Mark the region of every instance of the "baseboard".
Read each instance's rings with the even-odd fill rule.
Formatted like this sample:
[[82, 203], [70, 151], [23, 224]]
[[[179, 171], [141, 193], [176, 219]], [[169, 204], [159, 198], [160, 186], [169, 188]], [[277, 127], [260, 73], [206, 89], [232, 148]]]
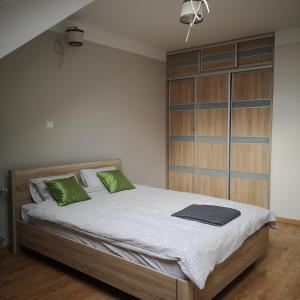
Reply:
[[277, 221], [283, 223], [285, 223], [292, 224], [300, 226], [300, 220], [290, 219], [289, 218], [277, 217]]

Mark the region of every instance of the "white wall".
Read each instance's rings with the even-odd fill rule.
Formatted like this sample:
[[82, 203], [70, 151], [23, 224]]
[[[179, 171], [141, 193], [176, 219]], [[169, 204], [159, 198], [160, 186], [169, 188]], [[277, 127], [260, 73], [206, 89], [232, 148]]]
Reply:
[[278, 216], [293, 219], [300, 220], [300, 27], [286, 31], [281, 31], [276, 34], [274, 81], [273, 127], [272, 140], [272, 149], [271, 192], [270, 205], [272, 210], [276, 212]]
[[75, 12], [93, 1], [94, 0], [13, 0], [0, 1], [0, 58], [1, 58], [24, 44], [64, 19]]

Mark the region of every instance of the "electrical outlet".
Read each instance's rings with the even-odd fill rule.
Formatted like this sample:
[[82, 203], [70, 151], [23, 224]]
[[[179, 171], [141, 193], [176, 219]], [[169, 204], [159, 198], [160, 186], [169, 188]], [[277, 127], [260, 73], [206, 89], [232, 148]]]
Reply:
[[46, 129], [49, 129], [50, 130], [54, 128], [54, 122], [52, 121], [47, 121], [46, 124]]
[[8, 191], [8, 190], [5, 186], [4, 188], [0, 188], [0, 193], [7, 193]]

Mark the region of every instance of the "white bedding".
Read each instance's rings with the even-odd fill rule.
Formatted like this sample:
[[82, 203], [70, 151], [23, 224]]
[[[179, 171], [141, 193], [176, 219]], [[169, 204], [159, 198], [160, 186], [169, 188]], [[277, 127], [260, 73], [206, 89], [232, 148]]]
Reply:
[[[259, 229], [266, 223], [276, 221], [273, 213], [266, 209], [231, 201], [205, 196], [188, 193], [177, 192], [137, 185], [135, 190], [124, 191], [114, 194], [105, 193], [94, 196], [91, 200], [77, 203], [63, 207], [59, 207], [54, 200], [48, 200], [37, 204], [28, 211], [28, 216], [36, 219], [54, 222], [94, 235], [102, 240], [121, 247], [165, 260], [177, 261], [183, 273], [201, 289], [204, 288], [207, 277], [217, 264], [221, 263], [242, 245], [245, 240]], [[241, 212], [241, 216], [222, 227], [217, 227], [193, 221], [176, 218], [170, 215], [192, 204], [209, 204], [235, 208]]]
[[49, 232], [54, 233], [60, 236], [77, 242], [95, 249], [101, 251], [111, 254], [116, 255], [125, 259], [151, 268], [158, 271], [176, 278], [186, 280], [187, 278], [180, 268], [176, 261], [165, 260], [154, 257], [147, 255], [118, 246], [102, 240], [95, 235], [91, 235], [76, 229], [67, 227], [62, 224], [51, 222], [44, 220], [36, 219], [28, 215], [28, 212], [37, 204], [35, 203], [23, 204], [21, 209], [22, 217], [23, 221], [30, 224], [35, 225]]

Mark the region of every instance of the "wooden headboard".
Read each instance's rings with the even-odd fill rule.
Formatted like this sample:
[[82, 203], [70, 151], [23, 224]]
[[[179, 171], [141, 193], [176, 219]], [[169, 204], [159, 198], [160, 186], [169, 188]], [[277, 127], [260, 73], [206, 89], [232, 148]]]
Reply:
[[10, 211], [10, 243], [12, 252], [15, 253], [17, 245], [17, 237], [16, 226], [17, 222], [20, 218], [21, 206], [26, 203], [31, 203], [32, 199], [29, 192], [29, 183], [31, 179], [41, 177], [49, 176], [62, 175], [71, 173], [76, 175], [79, 180], [79, 174], [81, 169], [97, 168], [102, 167], [114, 166], [118, 169], [121, 169], [121, 159], [112, 159], [110, 160], [102, 160], [91, 162], [87, 162], [70, 164], [50, 166], [27, 169], [13, 170], [11, 172], [11, 188]]

